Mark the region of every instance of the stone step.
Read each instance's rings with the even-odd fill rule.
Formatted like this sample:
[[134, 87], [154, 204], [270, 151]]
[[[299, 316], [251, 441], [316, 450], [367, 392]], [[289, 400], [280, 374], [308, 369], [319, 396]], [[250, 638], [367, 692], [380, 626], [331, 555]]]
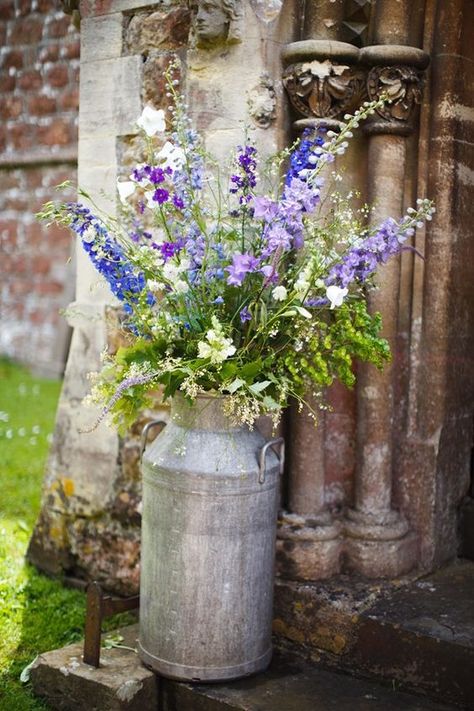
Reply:
[[290, 640], [310, 657], [321, 660], [326, 666], [360, 675], [392, 680], [407, 690], [421, 691], [433, 698], [459, 705], [463, 708], [474, 709], [474, 562], [459, 561], [423, 579], [398, 581], [398, 584], [361, 581], [345, 576], [316, 584], [277, 582], [275, 600], [275, 630], [282, 639]]
[[[372, 681], [363, 680], [325, 670], [287, 651], [276, 651], [268, 672], [230, 683], [199, 685], [159, 679], [141, 664], [136, 653], [127, 648], [102, 650], [100, 669], [96, 669], [84, 664], [81, 659], [82, 644], [74, 644], [39, 656], [30, 671], [34, 692], [46, 700], [52, 709], [66, 711], [356, 711], [453, 711], [453, 707], [408, 694]], [[132, 648], [136, 645], [137, 625], [118, 631], [124, 638], [122, 644]]]

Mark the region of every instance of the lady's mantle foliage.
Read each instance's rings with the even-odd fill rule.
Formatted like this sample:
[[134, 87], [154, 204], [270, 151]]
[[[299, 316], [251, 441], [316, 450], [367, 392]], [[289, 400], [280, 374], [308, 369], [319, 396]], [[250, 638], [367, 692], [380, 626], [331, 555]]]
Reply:
[[262, 165], [255, 145], [249, 140], [238, 147], [224, 178], [212, 157], [206, 154], [170, 81], [174, 104], [171, 136], [165, 140], [165, 113], [146, 106], [137, 122], [146, 143], [148, 159], [117, 185], [121, 210], [120, 220], [100, 214], [87, 194], [80, 190], [92, 208], [77, 203], [47, 204], [40, 217], [69, 225], [81, 241], [95, 268], [107, 281], [113, 294], [122, 302], [126, 318], [123, 326], [132, 345], [105, 359], [103, 370], [95, 379], [92, 396], [118, 424], [126, 427], [149, 400], [149, 393], [162, 383], [166, 397], [181, 389], [191, 399], [201, 390], [230, 394], [229, 409], [237, 420], [250, 424], [264, 411], [277, 415], [292, 396], [302, 402], [306, 391], [319, 393], [337, 377], [349, 386], [354, 382], [352, 363], [354, 356], [380, 367], [390, 356], [387, 343], [379, 337], [380, 317], [367, 314], [366, 295], [376, 269], [402, 250], [406, 241], [435, 212], [429, 200], [422, 200], [399, 221], [389, 217], [373, 230], [366, 227], [368, 208], [353, 209], [350, 203], [353, 193], [345, 195], [335, 189], [339, 176], [331, 169], [336, 156], [345, 152], [353, 129], [374, 110], [375, 104], [366, 104], [352, 116], [347, 116], [340, 133], [306, 131], [301, 140]]

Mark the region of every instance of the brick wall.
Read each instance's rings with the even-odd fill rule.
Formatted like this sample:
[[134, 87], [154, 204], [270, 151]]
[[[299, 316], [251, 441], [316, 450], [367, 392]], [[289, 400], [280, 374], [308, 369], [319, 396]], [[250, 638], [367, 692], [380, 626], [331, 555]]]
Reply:
[[79, 33], [63, 10], [59, 0], [0, 0], [0, 353], [33, 366], [37, 372], [55, 376], [61, 374], [67, 351], [69, 337], [68, 328], [59, 311], [73, 299], [73, 267], [70, 260], [73, 244], [68, 232], [59, 228], [40, 225], [33, 215], [46, 200], [52, 199], [55, 194], [54, 186], [66, 179], [76, 180], [79, 65]]

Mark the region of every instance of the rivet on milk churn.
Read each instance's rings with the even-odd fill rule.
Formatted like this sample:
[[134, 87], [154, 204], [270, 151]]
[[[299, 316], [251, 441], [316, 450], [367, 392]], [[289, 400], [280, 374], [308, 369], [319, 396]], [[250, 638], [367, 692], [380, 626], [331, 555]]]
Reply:
[[[192, 406], [181, 396], [174, 397], [170, 422], [145, 451], [142, 458], [143, 492], [139, 654], [143, 662], [161, 675], [179, 680], [218, 681], [236, 678], [262, 671], [270, 663], [276, 525], [279, 489], [279, 477], [283, 463], [283, 442], [282, 438], [266, 443], [260, 432], [232, 424], [223, 411], [224, 397], [201, 393]], [[280, 462], [270, 444], [281, 445]]]

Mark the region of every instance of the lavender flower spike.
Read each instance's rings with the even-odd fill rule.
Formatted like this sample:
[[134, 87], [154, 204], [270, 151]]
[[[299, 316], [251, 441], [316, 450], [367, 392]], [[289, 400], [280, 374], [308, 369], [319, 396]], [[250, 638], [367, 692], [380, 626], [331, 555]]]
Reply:
[[140, 385], [148, 383], [159, 375], [158, 371], [153, 371], [148, 373], [127, 378], [121, 382], [114, 394], [107, 404], [102, 410], [95, 422], [91, 427], [85, 428], [78, 428], [78, 432], [82, 434], [85, 433], [90, 433], [95, 430], [118, 401], [124, 391], [136, 385]]

